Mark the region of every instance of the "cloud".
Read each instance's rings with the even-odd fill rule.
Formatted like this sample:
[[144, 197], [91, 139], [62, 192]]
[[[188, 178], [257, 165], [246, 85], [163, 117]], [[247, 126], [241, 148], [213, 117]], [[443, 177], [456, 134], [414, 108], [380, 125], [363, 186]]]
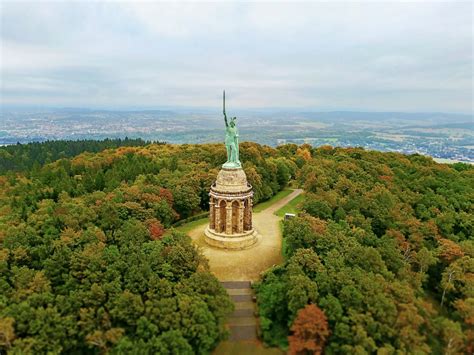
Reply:
[[7, 2], [2, 3], [1, 59], [2, 103], [115, 107], [180, 105], [185, 106], [215, 106], [222, 88], [226, 88], [235, 105], [241, 107], [297, 107], [327, 109], [472, 112], [472, 3], [353, 3], [282, 3], [120, 2]]

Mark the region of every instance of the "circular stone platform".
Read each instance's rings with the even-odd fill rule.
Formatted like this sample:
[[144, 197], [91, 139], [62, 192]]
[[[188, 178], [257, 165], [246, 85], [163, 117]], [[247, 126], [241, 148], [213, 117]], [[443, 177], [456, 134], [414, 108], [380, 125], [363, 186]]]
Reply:
[[236, 250], [246, 249], [254, 245], [257, 241], [257, 233], [253, 227], [252, 222], [252, 208], [253, 192], [252, 187], [247, 181], [245, 173], [242, 168], [222, 168], [218, 174], [216, 181], [211, 187], [210, 192], [210, 222], [205, 231], [205, 240], [209, 245], [225, 249]]
[[208, 225], [205, 230], [205, 242], [211, 246], [220, 248], [224, 249], [235, 250], [240, 250], [247, 249], [255, 245], [258, 239], [258, 235], [257, 230], [253, 229], [244, 233], [238, 234], [234, 234], [230, 236], [222, 233], [217, 233], [213, 230], [211, 230]]

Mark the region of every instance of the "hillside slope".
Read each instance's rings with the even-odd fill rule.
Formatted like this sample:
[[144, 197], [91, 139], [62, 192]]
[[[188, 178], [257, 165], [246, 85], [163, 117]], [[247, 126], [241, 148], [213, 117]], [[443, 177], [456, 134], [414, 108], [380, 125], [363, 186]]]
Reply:
[[[184, 235], [163, 233], [175, 222], [208, 210], [208, 189], [225, 158], [225, 150], [222, 144], [192, 145], [152, 145], [111, 149], [96, 153], [85, 153], [22, 172], [0, 175], [0, 349], [15, 352], [126, 352], [133, 348], [157, 352], [210, 352], [224, 335], [223, 324], [232, 307], [225, 292], [208, 269], [207, 262]], [[474, 305], [473, 226], [474, 168], [463, 164], [443, 165], [421, 156], [338, 148], [285, 145], [276, 149], [252, 143], [242, 143], [241, 156], [248, 179], [254, 188], [256, 202], [267, 200], [287, 185], [289, 178], [296, 178], [306, 197], [299, 208], [306, 213], [284, 224], [285, 263], [268, 271], [256, 289], [264, 341], [286, 347], [288, 335], [293, 334], [290, 348], [318, 342], [326, 346], [326, 353], [386, 351], [449, 353], [472, 352]], [[324, 338], [299, 339], [308, 304], [315, 304], [325, 314], [309, 327], [327, 327], [329, 335]]]
[[[430, 159], [418, 155], [408, 156], [391, 153], [368, 152], [360, 149], [335, 149], [328, 147], [313, 149], [309, 146], [300, 148], [288, 147], [290, 156], [294, 152], [305, 157], [305, 163], [298, 172], [298, 180], [306, 192], [305, 199], [299, 207], [302, 213], [296, 218], [285, 222], [283, 235], [287, 260], [285, 264], [269, 270], [256, 288], [264, 340], [269, 344], [287, 347], [293, 352], [325, 348], [325, 353], [424, 353], [472, 353], [474, 337], [472, 330], [474, 319], [474, 242], [473, 238], [474, 216], [474, 168], [458, 163], [452, 166], [437, 164]], [[317, 305], [318, 314], [310, 304]]]

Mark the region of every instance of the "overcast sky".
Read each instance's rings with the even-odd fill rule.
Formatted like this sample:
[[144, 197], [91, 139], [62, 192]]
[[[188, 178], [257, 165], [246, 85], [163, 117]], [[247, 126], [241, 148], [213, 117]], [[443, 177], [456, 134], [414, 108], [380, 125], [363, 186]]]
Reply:
[[3, 104], [17, 104], [109, 108], [181, 106], [215, 107], [220, 104], [222, 88], [227, 90], [230, 106], [242, 108], [284, 107], [323, 110], [415, 111], [472, 112], [473, 80], [473, 2], [363, 3], [206, 3], [87, 2], [1, 1], [1, 94]]

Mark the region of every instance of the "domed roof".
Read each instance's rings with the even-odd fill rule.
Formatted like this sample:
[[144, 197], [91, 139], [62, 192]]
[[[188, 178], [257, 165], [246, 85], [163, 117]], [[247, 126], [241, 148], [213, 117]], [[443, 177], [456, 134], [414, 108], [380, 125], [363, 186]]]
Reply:
[[225, 193], [226, 192], [247, 192], [251, 187], [247, 181], [246, 175], [243, 169], [228, 169], [224, 168], [219, 171], [215, 184], [212, 186], [212, 190]]

